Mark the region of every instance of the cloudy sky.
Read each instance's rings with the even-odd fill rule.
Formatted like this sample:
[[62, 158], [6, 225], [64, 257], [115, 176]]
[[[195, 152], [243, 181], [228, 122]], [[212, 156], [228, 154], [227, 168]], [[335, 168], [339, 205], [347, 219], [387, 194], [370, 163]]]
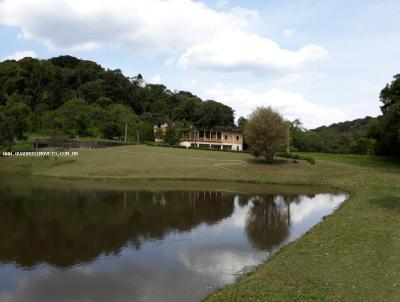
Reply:
[[330, 123], [379, 114], [379, 93], [385, 83], [390, 82], [393, 75], [400, 72], [400, 21], [400, 2], [396, 0], [318, 0], [207, 0], [201, 1], [181, 0], [0, 0], [0, 60], [29, 56], [45, 58], [66, 54], [96, 61], [105, 67], [113, 69], [120, 68], [128, 77], [141, 73], [147, 82], [164, 84], [172, 90], [189, 90], [204, 99], [215, 99], [233, 107], [237, 116], [247, 116], [256, 106], [271, 105], [289, 119], [300, 118], [308, 128]]

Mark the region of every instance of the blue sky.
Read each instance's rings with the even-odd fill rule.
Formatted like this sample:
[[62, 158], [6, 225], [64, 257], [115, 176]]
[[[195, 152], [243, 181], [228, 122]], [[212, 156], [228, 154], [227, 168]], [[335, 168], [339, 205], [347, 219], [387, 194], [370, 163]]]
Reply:
[[147, 82], [164, 84], [172, 90], [188, 90], [205, 99], [214, 99], [230, 105], [236, 112], [236, 117], [248, 115], [256, 106], [270, 105], [289, 119], [300, 118], [306, 126], [310, 128], [330, 123], [379, 114], [379, 92], [395, 73], [399, 73], [400, 24], [397, 20], [400, 13], [400, 1], [329, 1], [284, 1], [231, 1], [149, 0], [144, 1], [130, 0], [35, 0], [0, 0], [0, 60], [28, 55], [43, 58], [66, 54], [96, 61], [108, 69], [120, 68], [128, 77], [141, 73]]

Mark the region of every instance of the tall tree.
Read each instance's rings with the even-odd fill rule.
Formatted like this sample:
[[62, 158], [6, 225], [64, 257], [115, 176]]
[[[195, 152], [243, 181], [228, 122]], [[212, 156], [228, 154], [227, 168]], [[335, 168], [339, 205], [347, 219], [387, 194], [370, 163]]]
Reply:
[[13, 144], [14, 140], [14, 131], [12, 123], [11, 124], [5, 113], [0, 109], [0, 130], [1, 128], [0, 135], [0, 145], [6, 146], [7, 148], [11, 148]]
[[287, 142], [288, 125], [281, 115], [270, 107], [258, 107], [249, 117], [245, 127], [244, 134], [251, 149], [254, 156], [258, 157], [262, 156], [269, 162], [273, 162], [274, 156], [277, 151], [284, 148]]
[[380, 95], [380, 99], [383, 104], [381, 108], [383, 115], [378, 118], [378, 122], [371, 128], [371, 136], [377, 140], [377, 153], [384, 155], [395, 156], [400, 157], [400, 74], [394, 75], [394, 80], [383, 88]]
[[12, 125], [15, 137], [18, 139], [24, 139], [24, 132], [28, 129], [29, 123], [29, 119], [31, 112], [31, 108], [21, 101], [15, 101], [11, 99], [6, 103], [3, 109], [5, 115]]
[[238, 129], [239, 127], [239, 130], [243, 132], [244, 131], [245, 125], [247, 121], [247, 119], [242, 116], [240, 117], [239, 118], [237, 123]]
[[76, 98], [71, 100], [67, 102], [57, 110], [56, 120], [62, 129], [71, 136], [87, 136], [91, 134], [89, 131], [92, 121], [92, 117], [93, 109], [85, 100]]
[[124, 133], [127, 125], [131, 126], [136, 118], [137, 118], [130, 107], [120, 104], [111, 104], [107, 109], [105, 115], [105, 122], [102, 128], [103, 133], [106, 138], [111, 139], [114, 137], [121, 137]]
[[400, 102], [400, 74], [397, 74], [393, 76], [394, 80], [389, 84], [385, 84], [387, 85], [381, 90], [380, 96], [380, 100], [383, 104], [381, 107], [382, 112], [385, 113], [388, 111], [391, 106], [395, 104]]
[[196, 126], [210, 129], [214, 128], [218, 126], [225, 127], [234, 127], [234, 111], [230, 107], [218, 102], [212, 100], [208, 100], [203, 102], [197, 107], [195, 112]]

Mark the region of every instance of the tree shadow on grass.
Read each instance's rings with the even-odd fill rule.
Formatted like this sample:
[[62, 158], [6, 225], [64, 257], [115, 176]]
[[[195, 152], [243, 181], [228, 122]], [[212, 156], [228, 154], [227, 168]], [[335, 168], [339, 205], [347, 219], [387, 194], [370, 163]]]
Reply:
[[70, 164], [74, 163], [76, 161], [73, 159], [68, 159], [70, 160], [66, 160], [54, 161], [54, 163], [50, 166], [54, 167]]
[[371, 201], [369, 202], [381, 208], [383, 208], [391, 210], [396, 210], [400, 209], [400, 198], [395, 196], [386, 195], [378, 198], [368, 200]]
[[268, 162], [267, 160], [260, 158], [254, 158], [252, 159], [248, 159], [247, 162], [250, 163], [254, 164], [269, 165], [280, 165], [289, 163], [292, 162], [284, 159], [274, 159], [274, 161], [272, 162]]

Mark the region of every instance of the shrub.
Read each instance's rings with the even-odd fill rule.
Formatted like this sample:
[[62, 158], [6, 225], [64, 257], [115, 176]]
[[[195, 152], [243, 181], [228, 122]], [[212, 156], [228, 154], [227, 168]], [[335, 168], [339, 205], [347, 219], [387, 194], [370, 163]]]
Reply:
[[275, 154], [278, 150], [283, 148], [287, 142], [288, 136], [288, 125], [281, 115], [270, 107], [258, 107], [249, 117], [244, 128], [244, 135], [251, 148], [253, 155], [257, 157], [261, 156], [265, 158], [268, 162], [272, 162]]

